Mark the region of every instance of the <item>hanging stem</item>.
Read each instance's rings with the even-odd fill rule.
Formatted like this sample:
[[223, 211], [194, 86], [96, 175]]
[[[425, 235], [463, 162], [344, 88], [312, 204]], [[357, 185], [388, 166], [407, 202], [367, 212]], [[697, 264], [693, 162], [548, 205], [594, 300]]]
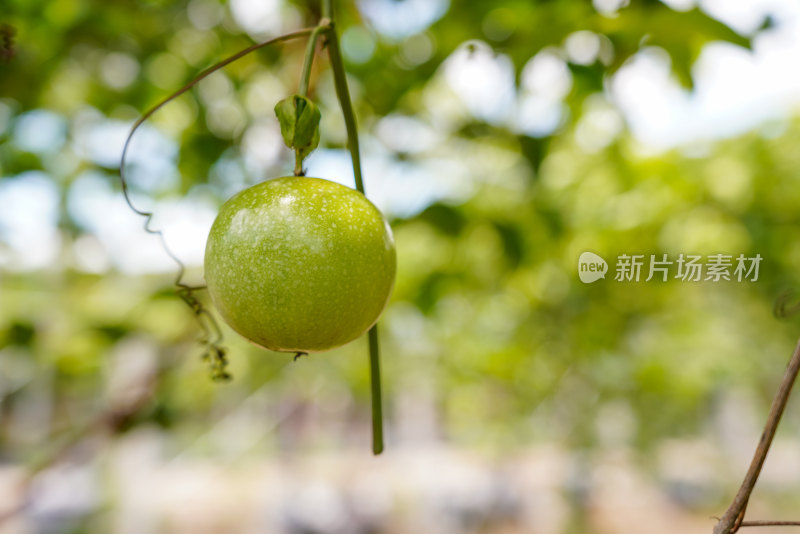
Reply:
[[[336, 93], [343, 113], [354, 174], [356, 189], [364, 195], [365, 191], [361, 170], [357, 127], [346, 79], [346, 74], [338, 41], [334, 20], [331, 0], [322, 0], [323, 18], [329, 20], [329, 29], [326, 33], [328, 51], [334, 78]], [[368, 332], [372, 404], [372, 414], [373, 452], [376, 456], [381, 453], [384, 447], [383, 436], [382, 401], [380, 365], [377, 324]]]
[[351, 156], [357, 190], [365, 194], [364, 186], [361, 171], [358, 136], [356, 123], [346, 79], [346, 73], [344, 67], [335, 27], [331, 21], [331, 29], [328, 33], [328, 48], [336, 92], [342, 109], [348, 138], [348, 146]]
[[775, 434], [800, 368], [800, 340], [796, 347], [788, 365], [778, 391], [772, 403], [768, 418], [750, 466], [740, 487], [733, 501], [713, 530], [713, 534], [733, 534], [742, 526], [781, 526], [797, 524], [796, 522], [756, 521], [747, 522], [743, 521], [749, 499], [761, 471]]
[[370, 373], [372, 396], [372, 417], [373, 439], [373, 452], [376, 456], [384, 450], [383, 435], [383, 426], [382, 403], [381, 380], [377, 324], [370, 329], [368, 333], [370, 368]]

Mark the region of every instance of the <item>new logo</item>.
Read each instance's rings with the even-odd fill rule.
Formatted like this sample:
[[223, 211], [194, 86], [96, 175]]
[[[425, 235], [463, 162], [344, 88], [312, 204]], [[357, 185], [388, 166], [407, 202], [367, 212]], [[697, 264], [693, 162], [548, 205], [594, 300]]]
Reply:
[[578, 272], [580, 280], [584, 283], [592, 283], [602, 278], [605, 278], [605, 275], [608, 270], [608, 264], [603, 258], [598, 255], [591, 252], [584, 252], [579, 256], [578, 267]]

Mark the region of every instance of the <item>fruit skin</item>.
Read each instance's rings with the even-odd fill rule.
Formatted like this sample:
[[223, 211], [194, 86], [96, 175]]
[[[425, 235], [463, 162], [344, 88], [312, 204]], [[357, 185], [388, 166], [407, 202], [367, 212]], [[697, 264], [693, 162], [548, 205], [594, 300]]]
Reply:
[[290, 176], [266, 181], [239, 192], [224, 204], [212, 226], [206, 246], [204, 266], [207, 285], [212, 300], [226, 322], [236, 331], [254, 343], [270, 350], [288, 352], [319, 352], [341, 346], [359, 337], [376, 322], [392, 292], [396, 270], [396, 251], [390, 227], [378, 209], [360, 192], [324, 179]]

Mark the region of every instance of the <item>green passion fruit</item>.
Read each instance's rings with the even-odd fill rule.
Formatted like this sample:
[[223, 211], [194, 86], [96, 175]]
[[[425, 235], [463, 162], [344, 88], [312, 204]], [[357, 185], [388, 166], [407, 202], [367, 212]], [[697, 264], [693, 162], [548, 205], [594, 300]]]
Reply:
[[334, 182], [317, 178], [291, 176], [266, 181], [239, 192], [224, 204], [212, 226], [207, 243], [204, 262], [205, 278], [211, 298], [224, 320], [237, 332], [255, 344], [274, 351], [291, 352], [320, 352], [343, 345], [361, 336], [376, 322], [391, 295], [396, 273], [396, 251], [390, 227], [380, 211], [360, 192]]

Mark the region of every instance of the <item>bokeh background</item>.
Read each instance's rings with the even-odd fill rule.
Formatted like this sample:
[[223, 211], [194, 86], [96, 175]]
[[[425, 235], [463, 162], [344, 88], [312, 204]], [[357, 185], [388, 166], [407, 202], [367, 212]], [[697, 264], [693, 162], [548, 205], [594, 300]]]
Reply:
[[[800, 330], [797, 319], [776, 319], [772, 309], [780, 294], [798, 284], [800, 260], [800, 6], [792, 0], [555, 1], [373, 0], [337, 2], [337, 20], [360, 128], [367, 193], [392, 220], [400, 267], [394, 296], [381, 322], [387, 439], [383, 456], [370, 455], [369, 389], [366, 340], [301, 360], [257, 349], [226, 329], [233, 381], [212, 382], [191, 312], [174, 294], [175, 265], [124, 203], [117, 174], [124, 137], [139, 115], [209, 65], [257, 41], [316, 22], [318, 3], [280, 0], [142, 0], [2, 0], [0, 22], [15, 30], [13, 57], [0, 64], [0, 533], [16, 533], [273, 533], [709, 533], [742, 479], [768, 407]], [[243, 187], [292, 172], [293, 156], [283, 145], [272, 107], [297, 88], [304, 42], [260, 50], [215, 74], [156, 114], [133, 138], [128, 171], [137, 206], [152, 209], [170, 247], [188, 265], [188, 281], [201, 283], [204, 241], [219, 204]], [[618, 254], [762, 255], [757, 282], [614, 281]], [[750, 518], [797, 518], [800, 507], [800, 404], [792, 400], [749, 509]], [[311, 93], [323, 110], [321, 147], [308, 160], [309, 174], [353, 184], [327, 57], [315, 62]], [[609, 276], [590, 285], [579, 282], [576, 261], [587, 250], [609, 260]]]

